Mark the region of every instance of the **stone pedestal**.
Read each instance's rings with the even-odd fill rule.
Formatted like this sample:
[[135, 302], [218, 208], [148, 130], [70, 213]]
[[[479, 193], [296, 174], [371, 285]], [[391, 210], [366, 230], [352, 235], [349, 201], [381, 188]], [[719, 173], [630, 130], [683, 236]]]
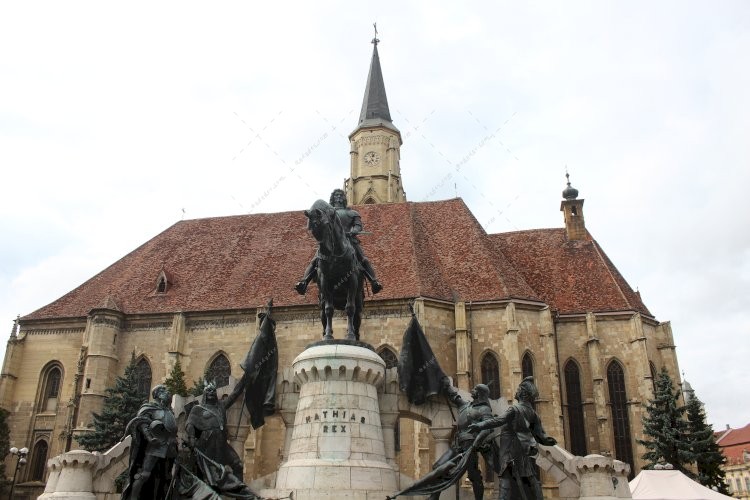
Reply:
[[397, 490], [397, 471], [387, 462], [378, 401], [378, 389], [384, 382], [385, 364], [375, 352], [363, 347], [335, 342], [309, 347], [293, 361], [294, 380], [300, 387], [299, 396], [287, 461], [278, 470], [276, 486], [277, 490], [293, 491], [295, 500], [318, 499], [381, 499]]
[[50, 472], [45, 491], [39, 498], [44, 499], [89, 500], [95, 500], [97, 496], [92, 493], [94, 472], [99, 462], [99, 455], [83, 450], [74, 450], [52, 458], [48, 463]]
[[584, 457], [576, 457], [575, 465], [580, 478], [580, 500], [603, 500], [615, 498], [631, 498], [627, 476], [630, 470], [630, 466], [623, 462], [599, 455], [594, 454]]

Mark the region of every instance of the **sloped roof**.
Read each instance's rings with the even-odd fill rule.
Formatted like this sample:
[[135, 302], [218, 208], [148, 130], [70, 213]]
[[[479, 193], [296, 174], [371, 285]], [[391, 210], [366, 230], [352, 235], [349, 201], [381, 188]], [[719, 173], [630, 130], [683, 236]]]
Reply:
[[[243, 309], [261, 306], [272, 296], [278, 307], [316, 303], [316, 288], [312, 286], [306, 296], [300, 296], [292, 289], [315, 252], [315, 241], [306, 229], [306, 219], [302, 211], [257, 214], [189, 220], [178, 222], [58, 300], [26, 316], [24, 320], [83, 316], [106, 301], [115, 303], [126, 314]], [[460, 198], [438, 202], [365, 205], [356, 207], [362, 216], [366, 230], [374, 234], [361, 236], [363, 247], [385, 287], [374, 299], [396, 299], [422, 296], [446, 300], [482, 301], [514, 297], [533, 299], [538, 296], [498, 250], [491, 247], [484, 231]], [[157, 278], [163, 270], [170, 275], [170, 287], [165, 294], [156, 293]]]
[[750, 452], [750, 423], [744, 427], [737, 429], [729, 429], [718, 439], [717, 443], [727, 460], [731, 464], [742, 463], [744, 460], [743, 451]]
[[648, 316], [652, 315], [640, 298], [639, 294], [632, 289], [594, 239], [568, 241], [565, 229], [539, 229], [495, 234], [489, 235], [489, 240], [497, 247], [531, 287], [537, 292], [542, 300], [561, 313], [597, 312], [627, 310], [634, 310]]

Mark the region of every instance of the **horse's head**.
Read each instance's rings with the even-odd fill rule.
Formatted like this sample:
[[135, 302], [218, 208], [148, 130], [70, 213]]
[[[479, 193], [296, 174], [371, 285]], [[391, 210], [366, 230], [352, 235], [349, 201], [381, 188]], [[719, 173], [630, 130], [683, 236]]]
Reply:
[[333, 226], [336, 216], [335, 209], [329, 204], [322, 200], [317, 200], [312, 206], [310, 210], [305, 210], [304, 213], [308, 220], [307, 228], [311, 231], [313, 235], [318, 242], [323, 242], [327, 237], [330, 238], [333, 232]]

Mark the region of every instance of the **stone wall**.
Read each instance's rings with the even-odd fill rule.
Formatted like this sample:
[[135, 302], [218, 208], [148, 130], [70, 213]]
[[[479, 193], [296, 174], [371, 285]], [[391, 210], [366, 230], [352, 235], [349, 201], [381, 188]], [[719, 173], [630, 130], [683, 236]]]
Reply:
[[[664, 365], [679, 382], [671, 329], [668, 323], [659, 324], [633, 313], [586, 314], [557, 317], [546, 307], [521, 301], [485, 304], [451, 303], [418, 298], [415, 304], [416, 313], [444, 371], [465, 391], [481, 380], [481, 358], [491, 351], [499, 360], [501, 399], [510, 403], [521, 376], [521, 361], [526, 353], [530, 354], [540, 395], [537, 407], [547, 431], [566, 447], [566, 424], [563, 418], [565, 393], [560, 371], [565, 362], [573, 358], [580, 368], [586, 427], [587, 453], [613, 454], [612, 434], [605, 367], [616, 358], [624, 367], [633, 444], [642, 434], [640, 415], [652, 389], [650, 361], [658, 371]], [[238, 366], [257, 332], [258, 322], [255, 309], [225, 312], [191, 312], [144, 316], [99, 311], [86, 319], [22, 323], [19, 338], [9, 343], [0, 384], [0, 400], [11, 412], [11, 445], [32, 447], [39, 438], [48, 440], [52, 457], [65, 451], [74, 414], [78, 412], [75, 428], [84, 433], [91, 412], [99, 407], [104, 386], [123, 371], [132, 351], [147, 358], [152, 370], [152, 385], [163, 381], [179, 356], [189, 385], [200, 377], [219, 352], [228, 357], [235, 378], [242, 372]], [[246, 480], [260, 480], [277, 470], [284, 458], [287, 428], [283, 413], [268, 419], [266, 426], [256, 431], [250, 430], [245, 415], [235, 447], [245, 456]], [[435, 435], [424, 422], [407, 413], [399, 415], [400, 448], [392, 458], [407, 477], [417, 477], [429, 471], [437, 456]], [[309, 343], [319, 339], [322, 331], [317, 307], [279, 308], [275, 310], [281, 370], [289, 367], [292, 361]], [[367, 302], [362, 325], [362, 339], [379, 349], [387, 346], [397, 353], [410, 316], [407, 300]], [[64, 374], [56, 412], [40, 412], [41, 374], [50, 361], [58, 361]], [[82, 398], [81, 409], [71, 404], [77, 376]], [[345, 329], [345, 317], [340, 313], [334, 321], [335, 334], [340, 337]], [[278, 390], [295, 398], [295, 385], [287, 379], [287, 386]], [[119, 317], [117, 326], [107, 321], [93, 324], [96, 315], [107, 320]], [[107, 341], [113, 346], [111, 356], [106, 358]], [[102, 366], [110, 366], [106, 378], [100, 371]], [[642, 454], [634, 445], [634, 457]], [[87, 378], [93, 378], [87, 389]]]

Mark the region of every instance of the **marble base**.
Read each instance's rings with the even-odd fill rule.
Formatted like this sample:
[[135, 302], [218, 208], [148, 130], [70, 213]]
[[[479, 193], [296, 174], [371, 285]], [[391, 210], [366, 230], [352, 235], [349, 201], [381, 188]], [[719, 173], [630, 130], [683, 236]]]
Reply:
[[339, 343], [325, 343], [309, 347], [293, 361], [294, 381], [301, 386], [287, 462], [282, 463], [276, 478], [276, 490], [293, 490], [295, 499], [352, 499], [383, 498], [397, 490], [397, 471], [386, 461], [378, 398], [378, 388], [382, 386], [385, 374], [385, 363], [374, 351], [362, 346]]

